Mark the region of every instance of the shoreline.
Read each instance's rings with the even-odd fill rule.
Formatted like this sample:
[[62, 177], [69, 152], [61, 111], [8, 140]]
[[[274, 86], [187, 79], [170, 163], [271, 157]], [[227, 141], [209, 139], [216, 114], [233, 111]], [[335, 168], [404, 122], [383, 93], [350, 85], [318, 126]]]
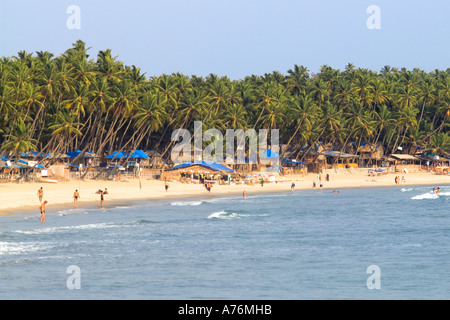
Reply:
[[39, 202], [36, 191], [42, 186], [44, 191], [44, 200], [48, 201], [47, 210], [51, 212], [63, 209], [75, 209], [73, 202], [73, 193], [76, 189], [80, 191], [80, 196], [78, 209], [85, 208], [100, 208], [100, 196], [94, 192], [100, 189], [108, 188], [109, 194], [105, 196], [105, 211], [112, 205], [133, 201], [197, 198], [232, 195], [234, 196], [241, 195], [245, 189], [248, 196], [257, 193], [276, 193], [291, 192], [291, 182], [295, 183], [295, 192], [303, 190], [312, 190], [312, 184], [315, 179], [317, 185], [316, 190], [334, 190], [352, 188], [383, 187], [406, 187], [422, 185], [439, 186], [450, 184], [450, 176], [421, 172], [404, 174], [407, 183], [394, 184], [395, 175], [402, 176], [402, 174], [389, 174], [372, 178], [366, 174], [357, 174], [331, 175], [330, 181], [323, 181], [323, 188], [318, 187], [317, 174], [310, 174], [303, 176], [286, 176], [284, 181], [272, 182], [265, 182], [263, 187], [257, 182], [253, 186], [237, 184], [231, 185], [214, 185], [210, 193], [200, 184], [187, 184], [172, 180], [168, 191], [164, 191], [164, 180], [141, 180], [141, 186], [137, 178], [123, 182], [99, 180], [74, 181], [55, 183], [6, 183], [0, 184], [0, 192], [4, 200], [0, 205], [0, 216], [8, 216], [16, 214], [35, 212], [39, 214]]

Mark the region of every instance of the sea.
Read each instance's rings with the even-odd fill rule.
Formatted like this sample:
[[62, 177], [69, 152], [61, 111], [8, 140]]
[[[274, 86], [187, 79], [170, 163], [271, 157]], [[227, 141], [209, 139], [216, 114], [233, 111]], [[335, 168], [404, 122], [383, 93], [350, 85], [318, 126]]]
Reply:
[[248, 188], [246, 200], [241, 195], [221, 196], [212, 194], [197, 197], [108, 204], [106, 199], [106, 208], [92, 207], [53, 209], [49, 205], [45, 224], [39, 224], [40, 212], [26, 212], [0, 217], [0, 299], [64, 299], [213, 300], [307, 300], [450, 299], [450, 186], [443, 185], [439, 195], [431, 194], [433, 186], [406, 186], [342, 189], [337, 194], [329, 190], [287, 190], [283, 193], [252, 193], [258, 186]]

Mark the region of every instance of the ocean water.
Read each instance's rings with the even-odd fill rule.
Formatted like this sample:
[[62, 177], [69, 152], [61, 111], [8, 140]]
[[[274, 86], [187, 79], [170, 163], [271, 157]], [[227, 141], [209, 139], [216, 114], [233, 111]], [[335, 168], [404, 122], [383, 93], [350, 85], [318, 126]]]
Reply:
[[440, 196], [432, 195], [430, 186], [397, 186], [387, 188], [341, 189], [337, 195], [328, 190], [310, 190], [271, 194], [253, 194], [249, 188], [247, 199], [237, 196], [206, 196], [202, 198], [132, 202], [110, 205], [104, 210], [97, 208], [48, 210], [45, 226], [39, 223], [39, 212], [23, 213], [0, 217], [0, 299], [218, 299], [269, 299], [282, 300], [319, 299], [450, 299], [450, 186], [442, 186]]

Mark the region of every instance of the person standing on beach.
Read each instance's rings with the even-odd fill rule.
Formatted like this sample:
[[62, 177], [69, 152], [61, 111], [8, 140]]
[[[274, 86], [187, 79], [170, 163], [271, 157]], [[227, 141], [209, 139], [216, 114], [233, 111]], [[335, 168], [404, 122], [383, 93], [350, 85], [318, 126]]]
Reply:
[[169, 185], [167, 181], [165, 181], [165, 190], [167, 193], [169, 186]]
[[45, 201], [40, 205], [41, 217], [40, 222], [41, 224], [45, 224], [45, 207], [48, 202], [46, 201]]
[[294, 192], [295, 184], [296, 183], [292, 183], [291, 186], [291, 191]]
[[78, 198], [80, 198], [80, 196], [78, 190], [75, 190], [73, 197], [74, 199], [74, 204], [75, 208], [78, 208]]
[[100, 194], [100, 197], [101, 209], [104, 209], [104, 191], [100, 189], [96, 192], [96, 194]]
[[40, 202], [41, 203], [42, 203], [43, 195], [43, 188], [42, 186], [39, 190], [38, 188], [37, 196], [38, 194], [38, 198]]
[[102, 191], [101, 190], [100, 194], [101, 208], [104, 209], [104, 192]]

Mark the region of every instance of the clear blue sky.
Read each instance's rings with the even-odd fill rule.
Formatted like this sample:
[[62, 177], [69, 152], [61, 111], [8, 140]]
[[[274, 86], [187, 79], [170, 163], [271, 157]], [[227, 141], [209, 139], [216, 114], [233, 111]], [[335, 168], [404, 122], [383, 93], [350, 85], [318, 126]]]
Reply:
[[[108, 49], [127, 65], [137, 65], [148, 76], [177, 72], [189, 75], [205, 76], [211, 73], [237, 80], [252, 74], [259, 75], [277, 70], [284, 74], [296, 64], [305, 66], [312, 72], [317, 72], [323, 64], [342, 70], [349, 61], [356, 66], [378, 71], [385, 65], [412, 69], [416, 67], [429, 71], [436, 69], [445, 70], [449, 68], [450, 0], [369, 0], [163, 0], [120, 0], [2, 0], [0, 8], [0, 56], [15, 56], [20, 49], [30, 52], [47, 50], [59, 56], [79, 38], [87, 43], [91, 57], [96, 58], [98, 51]], [[370, 15], [366, 11], [370, 5], [377, 5], [381, 10], [381, 29], [370, 30], [365, 24]], [[81, 30], [71, 30], [65, 25], [70, 15], [66, 11], [70, 5], [77, 5], [80, 9]]]

